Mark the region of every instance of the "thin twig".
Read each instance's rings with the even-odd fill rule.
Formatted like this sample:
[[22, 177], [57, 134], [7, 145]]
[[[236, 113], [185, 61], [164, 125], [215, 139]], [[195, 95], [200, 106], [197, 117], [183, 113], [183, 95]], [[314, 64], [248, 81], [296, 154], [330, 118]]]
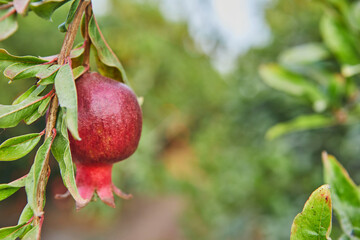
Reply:
[[90, 3], [87, 7], [85, 11], [85, 19], [84, 38], [84, 51], [83, 60], [83, 64], [85, 67], [89, 67], [90, 61], [90, 54], [91, 40], [89, 36], [89, 28], [88, 30], [90, 20], [92, 15], [92, 4]]
[[[73, 21], [69, 26], [68, 30], [65, 36], [64, 41], [57, 61], [59, 65], [63, 65], [69, 56], [82, 18], [84, 12], [89, 2], [88, 0], [81, 0]], [[45, 160], [45, 166], [43, 170], [40, 175], [39, 188], [37, 195], [38, 212], [42, 212], [43, 208], [44, 198], [48, 176], [50, 169], [48, 164], [49, 160], [49, 154], [47, 154]], [[46, 125], [46, 129], [45, 140], [49, 137], [54, 137], [55, 133], [53, 130], [55, 129], [58, 107], [58, 99], [56, 95], [51, 100], [49, 112], [47, 118]], [[41, 217], [35, 217], [35, 225], [42, 223], [41, 222]]]

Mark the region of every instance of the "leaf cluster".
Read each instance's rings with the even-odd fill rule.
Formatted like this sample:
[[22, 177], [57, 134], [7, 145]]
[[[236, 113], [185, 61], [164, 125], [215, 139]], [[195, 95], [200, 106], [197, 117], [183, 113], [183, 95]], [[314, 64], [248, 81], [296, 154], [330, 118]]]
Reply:
[[265, 64], [260, 67], [260, 73], [264, 81], [268, 86], [292, 96], [307, 105], [311, 107], [313, 113], [297, 117], [287, 122], [279, 123], [268, 130], [266, 137], [269, 139], [273, 139], [290, 132], [308, 129], [320, 128], [338, 125], [351, 124], [358, 121], [359, 113], [359, 88], [358, 83], [360, 79], [360, 49], [357, 43], [358, 36], [360, 35], [360, 28], [358, 27], [359, 17], [358, 8], [360, 1], [351, 1], [342, 0], [338, 1], [321, 1], [322, 7], [324, 12], [320, 21], [320, 33], [322, 38], [322, 42], [312, 42], [296, 46], [281, 53], [277, 63]]

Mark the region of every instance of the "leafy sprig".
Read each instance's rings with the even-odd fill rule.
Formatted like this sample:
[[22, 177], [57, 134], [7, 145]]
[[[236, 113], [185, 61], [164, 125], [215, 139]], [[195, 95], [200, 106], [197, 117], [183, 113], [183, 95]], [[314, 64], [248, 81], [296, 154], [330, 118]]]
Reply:
[[[46, 185], [50, 173], [48, 163], [51, 152], [59, 164], [61, 174], [64, 184], [79, 206], [85, 202], [79, 194], [75, 182], [75, 169], [71, 155], [68, 130], [75, 139], [80, 139], [77, 123], [77, 96], [75, 84], [76, 79], [89, 70], [90, 48], [95, 51], [97, 68], [104, 75], [123, 82], [128, 83], [124, 68], [106, 41], [93, 14], [90, 0], [49, 0], [45, 1], [23, 0], [0, 0], [0, 40], [7, 38], [17, 30], [17, 14], [26, 15], [30, 12], [49, 20], [56, 9], [68, 2], [72, 2], [71, 6], [65, 21], [59, 26], [60, 30], [66, 33], [60, 53], [56, 55], [46, 57], [30, 56], [14, 56], [4, 49], [0, 49], [0, 69], [9, 82], [22, 80], [34, 81], [34, 85], [15, 99], [11, 105], [0, 105], [0, 128], [7, 128], [14, 127], [23, 120], [26, 124], [31, 124], [47, 113], [45, 130], [39, 133], [31, 133], [9, 139], [0, 144], [0, 161], [13, 161], [22, 158], [36, 147], [44, 135], [44, 141], [38, 149], [33, 163], [27, 175], [10, 183], [0, 184], [0, 201], [9, 197], [21, 188], [25, 187], [28, 202], [19, 218], [18, 225], [0, 229], [0, 239], [40, 239], [42, 225], [43, 221]], [[82, 21], [84, 42], [74, 47], [73, 46], [76, 34]]]

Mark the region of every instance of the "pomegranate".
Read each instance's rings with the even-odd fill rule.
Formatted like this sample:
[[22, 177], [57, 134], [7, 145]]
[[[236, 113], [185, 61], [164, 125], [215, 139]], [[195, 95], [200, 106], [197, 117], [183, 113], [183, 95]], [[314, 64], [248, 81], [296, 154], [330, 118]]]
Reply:
[[76, 85], [78, 97], [78, 128], [81, 139], [80, 141], [73, 139], [70, 133], [70, 144], [72, 156], [77, 168], [76, 175], [76, 182], [80, 195], [86, 200], [85, 204], [77, 204], [77, 209], [85, 206], [92, 198], [95, 192], [103, 202], [110, 206], [115, 207], [113, 192], [117, 195], [126, 199], [131, 198], [131, 195], [126, 194], [114, 186], [111, 179], [112, 169], [112, 164], [127, 158], [135, 152], [140, 138], [142, 126], [142, 113], [136, 97], [130, 88], [124, 84], [103, 76], [97, 73], [93, 72], [84, 74], [76, 81]]

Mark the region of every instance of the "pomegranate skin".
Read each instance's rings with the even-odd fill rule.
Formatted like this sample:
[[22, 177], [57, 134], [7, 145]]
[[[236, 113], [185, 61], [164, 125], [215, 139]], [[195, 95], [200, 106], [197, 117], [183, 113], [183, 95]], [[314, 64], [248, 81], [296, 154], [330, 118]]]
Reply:
[[[78, 97], [78, 128], [81, 141], [76, 141], [69, 133], [70, 146], [73, 159], [77, 167], [76, 181], [80, 195], [89, 202], [96, 191], [102, 201], [113, 207], [115, 206], [112, 191], [121, 197], [126, 198], [132, 197], [123, 193], [112, 184], [111, 177], [112, 164], [125, 159], [132, 155], [135, 151], [138, 145], [140, 138], [142, 126], [142, 113], [136, 97], [132, 90], [124, 84], [103, 76], [97, 73], [93, 72], [83, 74], [76, 82], [77, 93]], [[77, 205], [78, 208], [84, 206]]]

